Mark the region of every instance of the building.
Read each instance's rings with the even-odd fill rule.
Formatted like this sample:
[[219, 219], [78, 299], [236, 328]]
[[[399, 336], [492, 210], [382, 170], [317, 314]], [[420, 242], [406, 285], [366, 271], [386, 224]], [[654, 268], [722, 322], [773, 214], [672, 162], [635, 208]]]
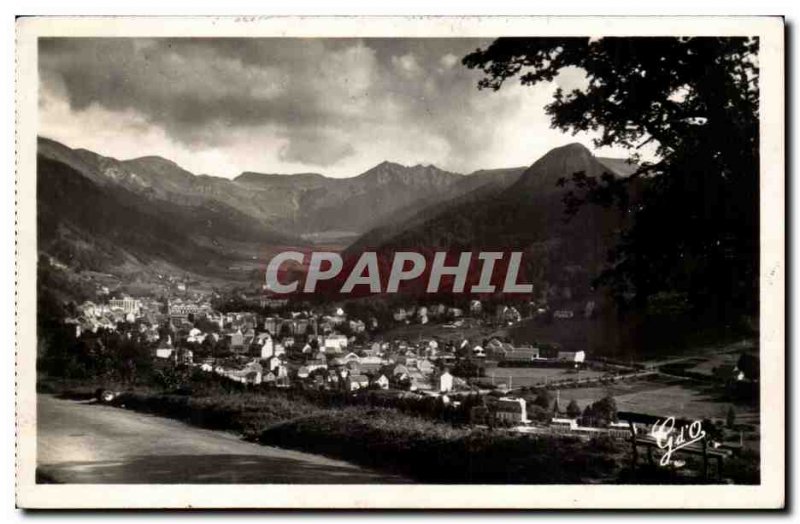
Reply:
[[194, 317], [205, 311], [205, 308], [196, 304], [178, 302], [176, 303], [170, 303], [168, 307], [168, 316], [174, 321], [179, 322], [187, 320], [190, 314]]
[[295, 319], [292, 324], [292, 331], [293, 335], [304, 335], [308, 333], [309, 327], [313, 327], [313, 333], [316, 334], [318, 329], [317, 327], [316, 320], [309, 321], [308, 319]]
[[340, 359], [345, 363], [345, 364], [349, 362], [359, 362], [360, 358], [356, 353], [352, 352], [350, 353], [349, 353]]
[[520, 313], [516, 307], [510, 306], [503, 306], [498, 308], [497, 313], [498, 320], [502, 323], [507, 324], [513, 324], [521, 321], [522, 317]]
[[336, 353], [341, 352], [346, 349], [348, 344], [348, 340], [346, 336], [339, 334], [332, 334], [324, 337], [323, 346], [322, 346], [325, 352], [332, 352]]
[[352, 332], [357, 333], [361, 333], [365, 331], [366, 329], [366, 325], [363, 321], [359, 320], [350, 320], [349, 322], [349, 326]]
[[262, 380], [262, 372], [255, 370], [253, 371], [247, 371], [242, 374], [237, 374], [239, 381], [245, 384], [251, 384], [256, 385], [261, 384]]
[[345, 379], [346, 390], [350, 391], [354, 391], [367, 388], [369, 385], [369, 380], [366, 375], [358, 374], [350, 375]]
[[392, 370], [392, 375], [396, 377], [399, 377], [408, 376], [409, 372], [409, 370], [405, 365], [401, 364], [397, 364]]
[[381, 374], [375, 381], [375, 385], [381, 389], [388, 389], [390, 384], [390, 382], [386, 375]]
[[408, 315], [408, 314], [405, 309], [401, 308], [397, 308], [393, 313], [393, 317], [396, 322], [402, 322], [406, 320]]
[[141, 308], [141, 303], [139, 300], [128, 297], [124, 297], [120, 299], [116, 298], [109, 300], [109, 308], [113, 310], [120, 310], [127, 314], [131, 313], [135, 315], [139, 315]]
[[309, 359], [304, 367], [308, 369], [309, 373], [317, 369], [327, 369], [327, 362], [323, 359]]
[[429, 360], [425, 359], [420, 359], [416, 361], [416, 366], [423, 374], [429, 374], [434, 373], [435, 367]]
[[568, 418], [552, 418], [550, 424], [550, 431], [556, 433], [566, 433], [574, 431], [578, 428], [578, 423], [576, 419]]
[[453, 377], [446, 369], [438, 378], [438, 390], [441, 392], [449, 392], [453, 390]]
[[274, 343], [272, 338], [269, 333], [261, 333], [256, 337], [255, 344], [260, 347], [259, 353], [261, 359], [269, 359], [275, 355], [274, 347]]
[[233, 352], [244, 352], [244, 336], [241, 330], [236, 330], [238, 331], [229, 334], [230, 340], [230, 350]]
[[267, 359], [266, 359], [269, 370], [272, 371], [282, 365], [282, 362], [280, 358], [276, 356], [273, 356]]
[[558, 360], [577, 364], [585, 362], [585, 351], [559, 351], [557, 357]]
[[471, 300], [469, 308], [470, 308], [470, 313], [474, 315], [480, 314], [482, 311], [482, 304], [480, 300]]
[[278, 336], [281, 321], [278, 317], [266, 317], [264, 321], [264, 329], [274, 336]]
[[265, 308], [274, 308], [285, 307], [288, 303], [288, 299], [280, 299], [272, 297], [261, 297], [259, 300], [260, 307]]
[[415, 368], [409, 368], [409, 372], [407, 376], [409, 383], [409, 390], [414, 391], [429, 391], [434, 389], [434, 386], [428, 378]]
[[167, 359], [172, 358], [173, 354], [173, 349], [171, 348], [160, 348], [155, 351], [156, 358], [165, 359]]
[[523, 346], [515, 347], [510, 345], [504, 344], [502, 350], [495, 352], [495, 355], [500, 355], [503, 361], [511, 363], [522, 363], [531, 362], [541, 358], [539, 348], [528, 346]]
[[497, 420], [517, 424], [528, 423], [526, 406], [526, 402], [523, 398], [502, 397], [496, 400], [494, 407], [495, 416]]

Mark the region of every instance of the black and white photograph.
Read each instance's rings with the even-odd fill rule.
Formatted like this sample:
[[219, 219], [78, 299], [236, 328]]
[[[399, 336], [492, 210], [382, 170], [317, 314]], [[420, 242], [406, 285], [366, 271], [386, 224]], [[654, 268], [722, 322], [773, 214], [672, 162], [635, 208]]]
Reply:
[[[18, 135], [18, 295], [18, 441], [22, 483], [32, 507], [121, 507], [125, 500], [102, 485], [153, 487], [154, 507], [225, 507], [229, 488], [243, 487], [232, 507], [350, 506], [347, 484], [392, 494], [361, 506], [407, 507], [427, 504], [419, 489], [465, 491], [474, 502], [434, 502], [441, 507], [545, 505], [768, 507], [784, 504], [783, 20], [765, 17], [728, 19], [564, 20], [551, 24], [530, 17], [506, 26], [486, 20], [386, 19], [368, 27], [305, 19], [212, 27], [202, 19], [188, 35], [169, 20], [148, 33], [145, 19], [112, 25], [33, 19], [17, 28], [26, 37], [17, 110], [28, 120]], [[609, 487], [637, 490], [638, 496], [599, 502], [587, 494]], [[565, 502], [525, 494], [558, 487]], [[305, 484], [311, 490], [293, 504], [284, 497]], [[524, 502], [507, 502], [496, 492], [507, 489]]]

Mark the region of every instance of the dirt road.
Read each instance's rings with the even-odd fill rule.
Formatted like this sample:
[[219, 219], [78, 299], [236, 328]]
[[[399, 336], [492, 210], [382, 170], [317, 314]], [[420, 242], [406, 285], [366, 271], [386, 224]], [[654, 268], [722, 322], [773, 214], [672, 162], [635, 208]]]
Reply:
[[366, 483], [393, 483], [406, 481], [401, 478], [370, 471], [354, 465], [320, 456], [244, 442], [235, 435], [195, 428], [180, 422], [93, 403], [63, 400], [41, 394], [38, 399], [38, 469], [41, 478], [60, 483], [249, 483], [253, 484], [312, 483], [319, 484]]

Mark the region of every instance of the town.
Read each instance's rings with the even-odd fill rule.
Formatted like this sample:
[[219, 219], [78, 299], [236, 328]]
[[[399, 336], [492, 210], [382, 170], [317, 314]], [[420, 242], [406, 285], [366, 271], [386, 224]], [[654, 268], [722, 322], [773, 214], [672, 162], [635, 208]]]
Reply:
[[[96, 300], [76, 305], [71, 316], [64, 321], [78, 340], [97, 340], [112, 332], [145, 347], [155, 369], [165, 373], [180, 369], [215, 379], [226, 380], [253, 391], [286, 390], [338, 394], [355, 403], [380, 399], [381, 405], [440, 405], [443, 413], [472, 426], [502, 428], [524, 434], [570, 435], [584, 440], [604, 436], [636, 445], [654, 446], [653, 427], [672, 413], [618, 411], [610, 386], [662, 379], [667, 375], [652, 365], [594, 357], [581, 348], [564, 348], [544, 343], [513, 344], [505, 337], [491, 335], [525, 320], [520, 308], [534, 315], [550, 315], [554, 321], [571, 321], [576, 314], [590, 315], [593, 309], [548, 311], [535, 305], [486, 304], [473, 298], [465, 309], [438, 304], [395, 307], [383, 322], [410, 329], [436, 326], [449, 336], [423, 336], [420, 329], [415, 337], [386, 336], [394, 332], [373, 316], [347, 314], [350, 304], [297, 307], [289, 299], [255, 295], [235, 303], [243, 309], [231, 310], [215, 293], [193, 292], [180, 282], [168, 298], [136, 297], [99, 287]], [[753, 384], [753, 363], [745, 352], [736, 363], [713, 367], [713, 378], [721, 383]], [[718, 419], [711, 455], [697, 449], [693, 452], [722, 459], [744, 447], [743, 431], [725, 433]], [[595, 397], [576, 399], [575, 391], [598, 391]], [[732, 407], [726, 415], [729, 429], [734, 427]], [[484, 334], [480, 337], [462, 337], [465, 332]]]

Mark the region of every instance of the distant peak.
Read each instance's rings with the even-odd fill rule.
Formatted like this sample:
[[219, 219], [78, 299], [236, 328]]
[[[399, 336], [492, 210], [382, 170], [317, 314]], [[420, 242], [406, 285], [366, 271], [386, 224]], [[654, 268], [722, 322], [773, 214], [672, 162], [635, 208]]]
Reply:
[[290, 173], [263, 173], [259, 172], [245, 171], [233, 179], [235, 181], [265, 179], [270, 179], [276, 177], [291, 177], [314, 178], [326, 178], [325, 176], [319, 173], [308, 172]]
[[517, 182], [523, 186], [532, 185], [543, 191], [556, 189], [559, 179], [568, 178], [576, 173], [581, 172], [590, 177], [598, 177], [608, 170], [587, 147], [579, 143], [570, 143], [563, 146], [557, 147], [546, 153], [530, 166]]
[[385, 160], [365, 172], [366, 173], [389, 169], [397, 172], [415, 170], [423, 170], [444, 171], [437, 166], [431, 163], [426, 164], [420, 163], [413, 165], [406, 165], [396, 162]]
[[558, 152], [581, 153], [592, 154], [588, 148], [582, 144], [577, 142], [573, 142], [553, 149], [549, 152]]
[[430, 163], [426, 164], [419, 163], [414, 166], [413, 167], [417, 169], [425, 169], [441, 171], [439, 167], [435, 165]]
[[154, 155], [149, 155], [147, 156], [139, 157], [129, 160], [129, 162], [141, 163], [158, 164], [163, 164], [173, 166], [178, 166], [175, 162], [160, 156]]
[[559, 164], [563, 162], [586, 162], [595, 159], [594, 155], [587, 147], [582, 144], [576, 142], [553, 148], [546, 153], [535, 163], [546, 163], [551, 164], [555, 162]]

